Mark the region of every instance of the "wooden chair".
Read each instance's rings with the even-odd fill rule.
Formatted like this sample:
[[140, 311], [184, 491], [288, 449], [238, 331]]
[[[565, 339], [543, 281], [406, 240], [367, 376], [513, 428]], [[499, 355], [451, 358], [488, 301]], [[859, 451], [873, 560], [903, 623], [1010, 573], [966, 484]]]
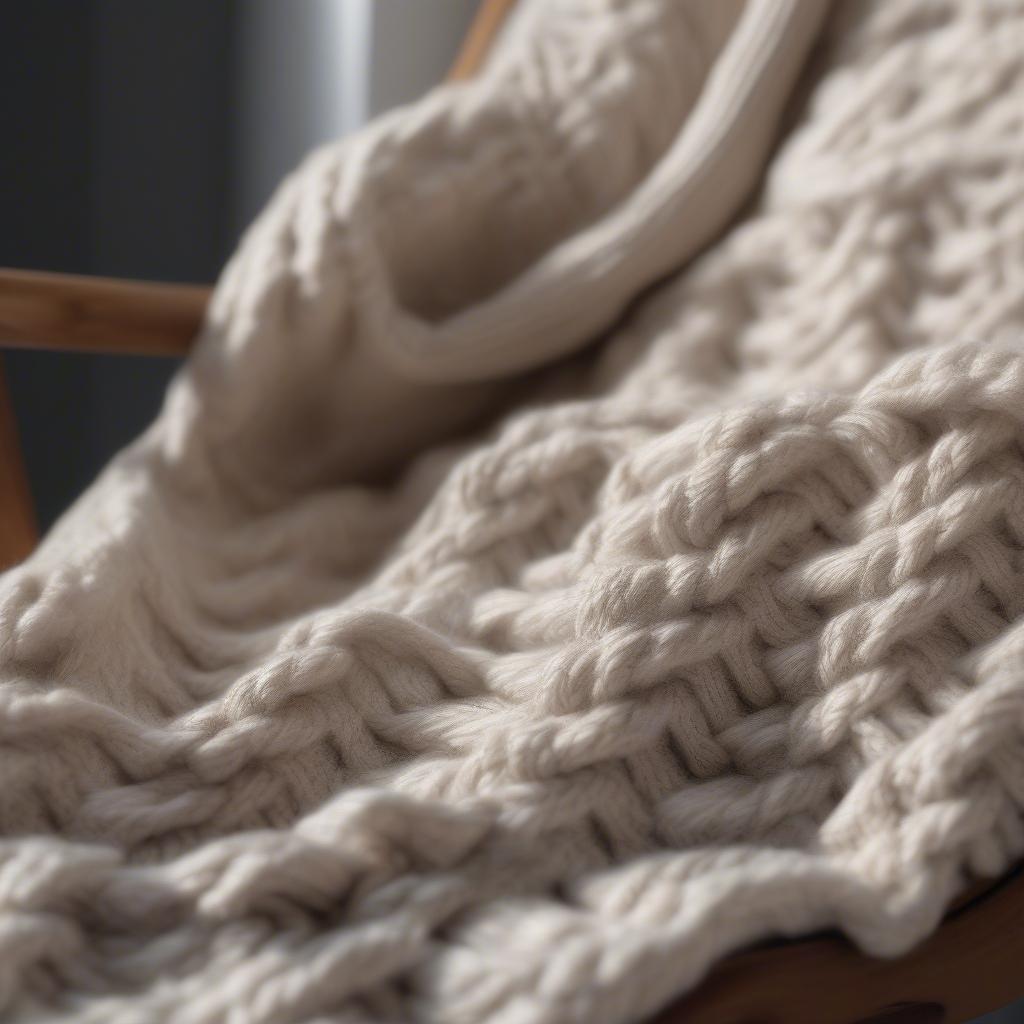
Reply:
[[[767, 942], [723, 960], [694, 992], [662, 1011], [655, 1019], [662, 1024], [850, 1024], [873, 1021], [895, 1024], [955, 1024], [988, 1012], [1024, 996], [1024, 871], [1016, 870], [997, 882], [970, 886], [934, 934], [909, 954], [893, 961], [867, 957], [836, 932], [795, 940]], [[0, 346], [162, 356], [188, 354], [209, 298], [209, 288], [0, 270]], [[0, 569], [26, 557], [37, 543], [37, 532], [10, 404], [0, 371]], [[484, 0], [449, 76], [455, 80], [471, 76], [482, 64], [515, 0]]]

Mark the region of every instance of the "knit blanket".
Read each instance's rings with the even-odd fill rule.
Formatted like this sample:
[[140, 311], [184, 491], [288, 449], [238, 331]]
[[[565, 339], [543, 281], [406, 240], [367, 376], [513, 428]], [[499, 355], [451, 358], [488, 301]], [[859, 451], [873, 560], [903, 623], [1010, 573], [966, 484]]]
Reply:
[[837, 926], [870, 954], [897, 955], [929, 933], [966, 879], [1002, 873], [1024, 850], [1024, 203], [1024, 1], [843, 2], [830, 12], [816, 0], [536, 0], [524, 3], [479, 79], [443, 88], [310, 157], [282, 186], [224, 271], [199, 342], [151, 429], [113, 461], [29, 560], [0, 579], [0, 1004], [6, 1019], [116, 1024], [315, 1021], [622, 1022], [641, 1019], [697, 983], [717, 957], [756, 939]]

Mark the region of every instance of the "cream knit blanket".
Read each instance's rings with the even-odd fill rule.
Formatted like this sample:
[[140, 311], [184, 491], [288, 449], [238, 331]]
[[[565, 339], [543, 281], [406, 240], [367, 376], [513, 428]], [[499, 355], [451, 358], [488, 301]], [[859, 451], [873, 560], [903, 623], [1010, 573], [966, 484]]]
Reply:
[[755, 938], [836, 924], [871, 953], [898, 954], [927, 934], [967, 875], [1000, 873], [1024, 850], [1024, 103], [1024, 1], [843, 3], [828, 16], [814, 0], [533, 0], [479, 81], [443, 89], [307, 160], [248, 234], [219, 284], [204, 336], [153, 427], [114, 462], [26, 563], [0, 580], [0, 1001], [10, 1019], [190, 1023], [307, 1021], [618, 1022], [639, 1019], [698, 981], [713, 959]]

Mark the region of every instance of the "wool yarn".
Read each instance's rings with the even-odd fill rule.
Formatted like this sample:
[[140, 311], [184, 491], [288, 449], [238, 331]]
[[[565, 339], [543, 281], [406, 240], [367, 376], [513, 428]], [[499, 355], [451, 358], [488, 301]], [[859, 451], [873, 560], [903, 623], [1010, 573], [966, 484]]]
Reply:
[[310, 157], [277, 193], [224, 272], [199, 343], [152, 427], [108, 467], [27, 562], [0, 578], [0, 1005], [9, 1020], [202, 1023], [319, 1021], [622, 1022], [640, 1019], [696, 983], [715, 959], [754, 939], [836, 925], [871, 954], [898, 955], [928, 934], [967, 877], [1002, 873], [1024, 850], [1024, 208], [1024, 1], [846, 0], [830, 11], [805, 1], [541, 0], [526, 5], [479, 81], [445, 88]]

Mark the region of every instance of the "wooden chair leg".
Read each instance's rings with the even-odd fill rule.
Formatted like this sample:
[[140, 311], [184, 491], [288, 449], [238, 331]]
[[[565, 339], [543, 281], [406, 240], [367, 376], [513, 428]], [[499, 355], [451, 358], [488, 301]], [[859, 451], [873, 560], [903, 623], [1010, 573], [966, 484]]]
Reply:
[[19, 562], [30, 554], [37, 542], [38, 531], [25, 469], [18, 440], [16, 424], [3, 370], [3, 364], [0, 360], [0, 495], [4, 496], [0, 526], [0, 570]]

